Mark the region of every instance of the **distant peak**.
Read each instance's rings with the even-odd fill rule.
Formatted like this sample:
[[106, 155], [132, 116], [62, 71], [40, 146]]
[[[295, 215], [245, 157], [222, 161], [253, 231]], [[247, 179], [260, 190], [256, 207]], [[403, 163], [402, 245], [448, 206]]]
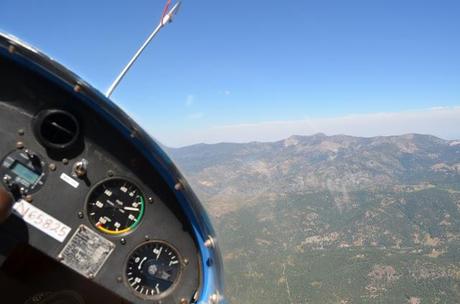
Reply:
[[283, 141], [285, 147], [294, 146], [299, 144], [301, 139], [301, 136], [295, 135], [289, 137]]
[[298, 139], [315, 138], [322, 138], [329, 137], [326, 134], [322, 133], [314, 133], [316, 134], [308, 135], [292, 135], [287, 138], [288, 139]]

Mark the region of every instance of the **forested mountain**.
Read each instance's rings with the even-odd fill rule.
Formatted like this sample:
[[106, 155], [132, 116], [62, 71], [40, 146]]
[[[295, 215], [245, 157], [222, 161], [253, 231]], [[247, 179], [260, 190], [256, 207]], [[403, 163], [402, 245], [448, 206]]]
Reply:
[[235, 144], [231, 143], [203, 144], [168, 150], [210, 212], [217, 228], [226, 266], [227, 294], [232, 303], [456, 303], [460, 300], [460, 141], [449, 141], [426, 135], [410, 134], [401, 136], [362, 138], [341, 135], [335, 136], [318, 134], [311, 136], [293, 136], [279, 142]]

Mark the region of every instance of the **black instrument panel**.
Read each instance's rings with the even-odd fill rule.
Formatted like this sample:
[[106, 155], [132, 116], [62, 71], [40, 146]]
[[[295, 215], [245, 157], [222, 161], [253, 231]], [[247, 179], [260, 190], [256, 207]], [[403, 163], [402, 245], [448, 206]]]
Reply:
[[[136, 146], [108, 122], [106, 117], [79, 101], [72, 95], [26, 69], [4, 60], [0, 62], [0, 156], [2, 163], [0, 170], [1, 182], [15, 192], [22, 205], [14, 212], [23, 216], [23, 220], [13, 217], [0, 226], [0, 232], [14, 237], [16, 244], [28, 244], [99, 285], [115, 293], [126, 302], [160, 301], [164, 303], [190, 303], [200, 288], [201, 278], [199, 253], [190, 226], [178, 205], [174, 195], [158, 173], [151, 166]], [[129, 263], [135, 263], [131, 258], [143, 248], [151, 249], [143, 254], [150, 266], [137, 268], [137, 274], [128, 274]], [[85, 265], [74, 258], [76, 254], [93, 257], [101, 264], [99, 269], [88, 272]], [[99, 243], [113, 244], [113, 251], [101, 252], [91, 250]], [[78, 232], [81, 226], [95, 233], [95, 237], [88, 240]], [[6, 256], [11, 248], [0, 248]], [[71, 254], [66, 255], [65, 246], [72, 249]], [[131, 281], [137, 281], [133, 287]]]

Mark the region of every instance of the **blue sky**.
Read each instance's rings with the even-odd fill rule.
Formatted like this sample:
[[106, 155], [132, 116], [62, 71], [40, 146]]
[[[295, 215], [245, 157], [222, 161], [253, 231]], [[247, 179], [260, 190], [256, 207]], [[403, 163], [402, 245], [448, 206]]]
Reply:
[[[182, 9], [174, 22], [166, 27], [149, 47], [114, 94], [113, 99], [142, 124], [156, 138], [168, 145], [177, 146], [199, 142], [273, 140], [296, 133], [309, 134], [316, 132], [339, 133], [368, 136], [412, 132], [425, 132], [448, 138], [460, 138], [460, 131], [453, 127], [460, 124], [460, 1], [389, 0], [259, 1], [184, 0]], [[164, 4], [164, 0], [138, 1], [37, 1], [1, 0], [0, 5], [0, 30], [11, 33], [39, 48], [73, 70], [102, 91], [106, 90], [117, 74], [157, 23]], [[380, 113], [398, 118], [401, 128], [385, 128], [393, 121], [371, 119]], [[424, 112], [409, 125], [404, 125], [405, 117]], [[440, 112], [450, 116], [448, 125]], [[350, 127], [350, 120], [359, 127]], [[370, 128], [363, 127], [364, 120]], [[249, 125], [254, 131], [247, 132]]]

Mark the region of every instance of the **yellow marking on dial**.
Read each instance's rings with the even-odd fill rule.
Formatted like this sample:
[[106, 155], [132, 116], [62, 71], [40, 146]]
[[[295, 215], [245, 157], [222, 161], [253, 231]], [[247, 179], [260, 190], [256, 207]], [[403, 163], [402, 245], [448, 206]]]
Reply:
[[105, 233], [113, 235], [117, 235], [125, 233], [130, 231], [131, 229], [131, 227], [126, 228], [126, 229], [115, 231], [110, 230], [105, 228], [101, 226], [96, 226], [98, 229]]

